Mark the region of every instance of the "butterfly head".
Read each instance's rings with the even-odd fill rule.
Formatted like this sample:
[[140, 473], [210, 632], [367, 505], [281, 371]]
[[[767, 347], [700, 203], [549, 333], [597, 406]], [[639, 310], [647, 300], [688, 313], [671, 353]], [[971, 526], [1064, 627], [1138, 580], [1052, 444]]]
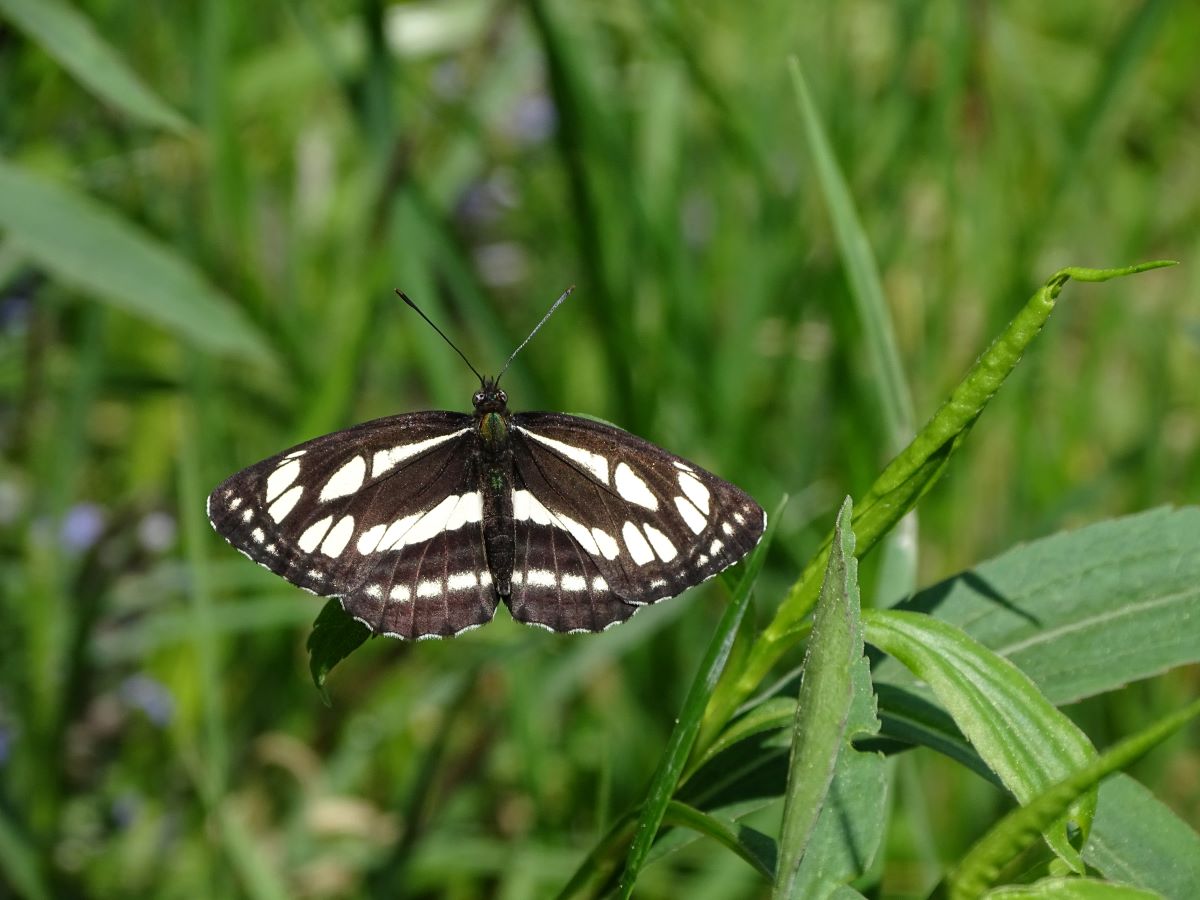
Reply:
[[473, 396], [473, 405], [477, 414], [496, 413], [507, 414], [507, 395], [505, 391], [498, 387], [497, 380], [488, 378]]

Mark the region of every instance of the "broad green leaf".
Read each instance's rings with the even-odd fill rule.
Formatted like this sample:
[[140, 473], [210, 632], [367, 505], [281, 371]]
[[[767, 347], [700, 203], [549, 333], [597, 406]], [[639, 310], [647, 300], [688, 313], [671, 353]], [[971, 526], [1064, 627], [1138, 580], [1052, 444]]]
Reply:
[[7, 19], [73, 75], [79, 83], [98, 97], [143, 123], [181, 133], [190, 128], [186, 120], [142, 81], [125, 62], [118, 51], [96, 32], [90, 20], [70, 5], [60, 0], [0, 0], [0, 18]]
[[852, 668], [864, 660], [853, 530], [851, 526], [852, 504], [848, 497], [843, 505], [836, 524], [834, 540], [808, 646], [793, 725], [789, 771], [779, 843], [779, 862], [775, 875], [773, 897], [785, 899], [794, 895], [798, 871], [833, 779], [836, 765], [842, 749], [853, 697]]
[[[892, 656], [927, 683], [977, 751], [1020, 802], [1026, 802], [1095, 758], [1095, 752], [1086, 736], [1065, 715], [1048, 702], [1033, 683], [1016, 666], [988, 650], [957, 627], [918, 613], [871, 609], [863, 613], [867, 641]], [[1077, 872], [1083, 871], [1082, 861], [1067, 837], [1065, 821], [1059, 823], [1045, 836], [1052, 849]], [[1076, 805], [1073, 819], [1085, 836], [1089, 830], [1095, 802], [1093, 793]]]
[[731, 747], [749, 738], [762, 733], [779, 731], [785, 728], [795, 720], [797, 701], [791, 697], [771, 697], [755, 706], [743, 716], [738, 718], [723, 732], [718, 740], [705, 750], [704, 754], [692, 763], [680, 781], [685, 782], [694, 774]]
[[684, 702], [684, 706], [653, 779], [639, 818], [620, 883], [621, 897], [628, 898], [631, 894], [638, 874], [657, 835], [663, 814], [675, 791], [699, 730], [704, 709], [736, 639], [742, 618], [748, 606], [751, 592], [763, 563], [767, 549], [786, 504], [785, 495], [769, 520], [770, 524], [758, 546], [743, 565], [743, 575], [736, 590], [719, 623]]
[[1110, 879], [1152, 890], [1172, 900], [1192, 900], [1200, 880], [1200, 835], [1135, 779], [1118, 773], [1101, 784], [1097, 811], [1091, 835], [1083, 850], [1084, 861]]
[[264, 362], [271, 360], [272, 352], [262, 337], [227, 296], [215, 289], [185, 258], [99, 202], [62, 185], [47, 181], [8, 161], [0, 160], [0, 226], [19, 247], [50, 273], [73, 288], [168, 329], [177, 336], [211, 351]]
[[[1051, 702], [1060, 705], [1098, 694], [1200, 659], [1200, 507], [1174, 510], [1163, 508], [1089, 526], [1022, 545], [917, 594], [897, 608], [925, 612], [959, 626], [989, 648], [1012, 661], [1035, 682]], [[876, 681], [908, 682], [895, 661], [886, 661], [875, 670]]]
[[360, 646], [371, 635], [368, 628], [345, 612], [337, 598], [327, 601], [316, 619], [306, 644], [309, 654], [310, 671], [315, 685], [327, 705], [331, 702], [325, 686], [328, 674], [335, 665]]
[[[1066, 282], [1072, 278], [1090, 282], [1103, 281], [1175, 264], [1169, 261], [1155, 261], [1122, 268], [1106, 269], [1066, 268], [1054, 274], [1022, 308], [990, 347], [984, 352], [942, 406], [906, 448], [888, 464], [862, 499], [855, 502], [855, 532], [858, 557], [869, 552], [939, 479], [947, 463], [1049, 317]], [[832, 537], [803, 569], [739, 671], [729, 670], [714, 692], [706, 713], [700, 741], [701, 748], [710, 744], [742, 703], [752, 694], [782, 655], [803, 637], [806, 618], [814, 605]]]
[[1080, 797], [1092, 790], [1105, 777], [1131, 764], [1200, 713], [1200, 699], [1160, 720], [1148, 728], [1120, 742], [1101, 755], [1076, 768], [1071, 774], [1008, 814], [975, 844], [948, 879], [949, 900], [966, 900], [977, 897], [993, 884], [1005, 865], [1018, 856]]
[[1091, 878], [1065, 877], [1050, 877], [1027, 885], [1007, 886], [987, 892], [984, 897], [1006, 900], [1157, 900], [1159, 894], [1126, 885], [1114, 884]]

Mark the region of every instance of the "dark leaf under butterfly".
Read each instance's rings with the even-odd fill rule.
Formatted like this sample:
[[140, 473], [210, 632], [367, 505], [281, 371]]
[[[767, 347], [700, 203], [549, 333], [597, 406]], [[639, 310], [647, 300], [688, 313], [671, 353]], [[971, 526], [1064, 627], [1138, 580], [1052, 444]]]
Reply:
[[765, 528], [766, 514], [748, 494], [692, 463], [611, 425], [560, 413], [510, 413], [498, 378], [480, 380], [472, 415], [446, 411], [415, 412], [379, 419], [302, 443], [232, 475], [210, 494], [207, 511], [214, 528], [240, 552], [296, 585], [320, 596], [339, 597], [344, 610], [376, 633], [416, 639], [454, 635], [489, 621], [502, 601], [518, 621], [555, 631], [595, 632], [625, 620], [640, 607], [677, 594], [736, 563], [757, 544]]

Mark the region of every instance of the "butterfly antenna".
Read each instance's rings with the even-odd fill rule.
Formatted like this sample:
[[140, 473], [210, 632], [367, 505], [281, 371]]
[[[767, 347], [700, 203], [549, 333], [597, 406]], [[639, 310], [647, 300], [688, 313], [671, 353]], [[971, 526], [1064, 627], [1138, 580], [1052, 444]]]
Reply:
[[576, 286], [570, 285], [552, 305], [548, 311], [525, 339], [512, 353], [496, 378], [497, 383], [500, 377], [504, 374], [515, 357], [529, 342], [553, 314], [560, 305], [571, 295]]
[[396, 293], [406, 304], [417, 312], [446, 342], [453, 349], [454, 349], [480, 381], [481, 388], [485, 385], [485, 380], [482, 375], [478, 372], [465, 355], [442, 331], [403, 291], [396, 289]]

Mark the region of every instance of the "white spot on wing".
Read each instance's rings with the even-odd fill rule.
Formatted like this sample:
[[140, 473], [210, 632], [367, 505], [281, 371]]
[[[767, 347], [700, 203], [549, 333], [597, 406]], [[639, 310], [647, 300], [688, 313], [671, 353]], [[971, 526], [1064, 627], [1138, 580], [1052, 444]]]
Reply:
[[392, 586], [389, 597], [392, 601], [400, 603], [407, 602], [411, 599], [411, 590], [406, 586], [402, 585]]
[[739, 524], [744, 524], [745, 520], [744, 516], [739, 512], [734, 512], [733, 517], [735, 521]]
[[[646, 483], [625, 463], [621, 462], [617, 466], [614, 472], [614, 484], [621, 497], [629, 502], [634, 503], [653, 511], [658, 509], [658, 499], [649, 489]], [[680, 474], [680, 478], [691, 477]]]
[[324, 537], [332, 522], [332, 516], [324, 518], [308, 527], [298, 540], [297, 545], [306, 553], [313, 553]]
[[513, 511], [514, 519], [518, 521], [531, 521], [535, 524], [546, 525], [552, 522], [551, 514], [541, 502], [527, 490], [518, 490], [513, 492]]
[[677, 555], [677, 550], [671, 541], [659, 530], [648, 524], [644, 524], [643, 528], [655, 552], [663, 562], [668, 562]]
[[371, 584], [365, 590], [367, 596], [377, 599], [382, 599], [383, 594], [381, 585], [377, 584]]
[[630, 554], [637, 565], [644, 565], [654, 559], [654, 554], [640, 530], [631, 522], [627, 521], [623, 524], [622, 535]]
[[674, 502], [681, 516], [689, 528], [694, 534], [698, 534], [702, 532], [706, 526], [706, 519], [692, 503], [688, 501], [685, 497], [679, 496], [674, 498]]
[[482, 500], [480, 492], [471, 492], [460, 495], [458, 500], [444, 526], [446, 530], [456, 530], [466, 524], [480, 522], [482, 518]]
[[252, 535], [253, 540], [257, 543], [263, 543], [265, 536], [264, 532], [261, 528], [257, 528], [253, 530]]
[[488, 587], [492, 582], [491, 573], [486, 571], [479, 574], [479, 583], [481, 587]]
[[[281, 522], [292, 510], [300, 498], [303, 492], [302, 486], [296, 485], [287, 491], [274, 502], [268, 509], [268, 514], [277, 523]], [[249, 508], [246, 513], [250, 512]]]
[[359, 553], [365, 555], [374, 552], [388, 526], [385, 524], [379, 524], [364, 531], [360, 536], [357, 542], [356, 546]]
[[266, 492], [266, 501], [269, 503], [295, 481], [300, 471], [300, 461], [292, 459], [283, 463], [275, 469], [267, 479]]
[[288, 460], [297, 458], [306, 454], [307, 450], [298, 450], [290, 453], [284, 458]]
[[366, 472], [366, 462], [364, 457], [359, 454], [338, 469], [328, 480], [322, 489], [318, 499], [323, 502], [352, 494], [362, 486]]
[[418, 455], [432, 448], [462, 435], [469, 429], [461, 429], [458, 431], [410, 444], [401, 445], [375, 453], [372, 462], [371, 478], [376, 478], [393, 468], [401, 462]]
[[239, 496], [233, 498], [230, 502], [229, 506], [230, 510], [237, 510], [243, 502], [243, 498]]
[[693, 504], [706, 515], [710, 512], [710, 490], [692, 474], [681, 471], [678, 477], [679, 484], [684, 493]]
[[735, 532], [733, 528], [727, 520], [721, 524], [721, 529], [724, 534], [728, 536], [732, 536]]
[[328, 556], [336, 558], [342, 553], [353, 534], [354, 526], [354, 517], [348, 515], [341, 518], [334, 526], [324, 540], [321, 546], [321, 552]]
[[376, 549], [381, 552], [403, 546], [405, 535], [421, 516], [421, 514], [414, 514], [395, 521], [390, 524], [379, 541]]
[[447, 590], [452, 592], [464, 590], [477, 587], [478, 583], [478, 579], [475, 573], [469, 571], [450, 575], [447, 580]]
[[539, 569], [528, 570], [526, 577], [526, 584], [531, 586], [546, 587], [554, 587], [557, 583], [557, 579], [555, 573], [549, 570]]
[[714, 555], [718, 554], [723, 549], [724, 545], [720, 539], [714, 539], [710, 545], [709, 552]]
[[443, 583], [439, 580], [425, 580], [418, 583], [416, 594], [418, 598], [430, 598], [440, 596], [443, 592]]
[[598, 592], [608, 590], [608, 585], [605, 579], [601, 576], [596, 576], [593, 580], [592, 585], [592, 590]]
[[613, 537], [606, 532], [598, 528], [593, 528], [591, 533], [601, 554], [607, 559], [611, 560], [616, 558], [619, 554], [619, 546]]
[[585, 449], [573, 446], [517, 426], [518, 431], [522, 433], [588, 469], [598, 481], [608, 484], [608, 462], [606, 458]]
[[253, 509], [247, 508], [242, 515], [242, 522], [249, 523], [253, 518]]
[[560, 582], [562, 589], [570, 591], [582, 591], [587, 589], [587, 580], [582, 576], [577, 574], [565, 573], [561, 576]]

